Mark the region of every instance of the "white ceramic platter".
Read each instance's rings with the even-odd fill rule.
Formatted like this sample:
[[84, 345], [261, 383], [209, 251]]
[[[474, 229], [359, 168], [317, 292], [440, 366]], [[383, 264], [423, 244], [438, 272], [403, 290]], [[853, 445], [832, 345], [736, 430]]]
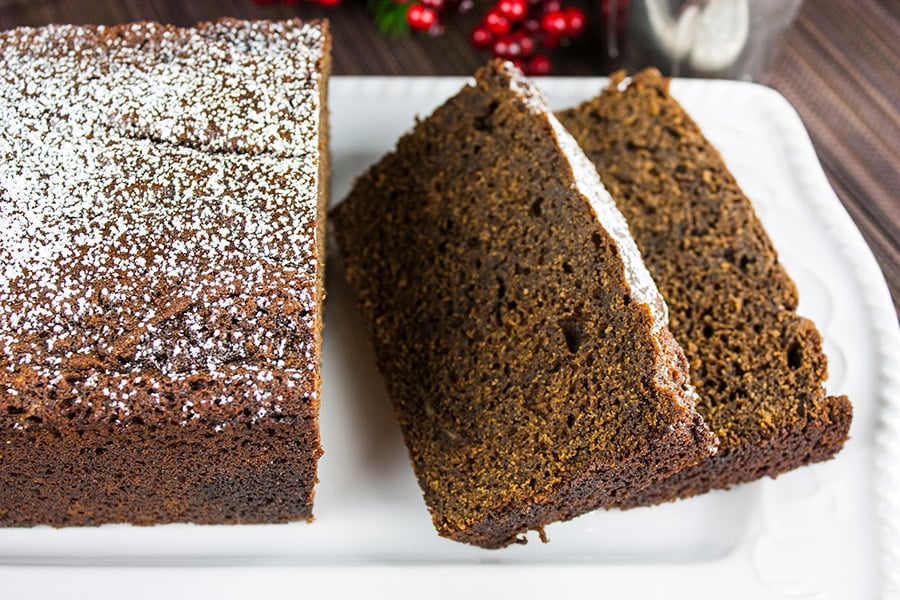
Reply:
[[[369, 345], [342, 278], [341, 266], [330, 250], [321, 423], [324, 449], [313, 524], [250, 526], [169, 525], [141, 529], [123, 525], [57, 530], [46, 528], [0, 530], [0, 598], [79, 596], [136, 598], [329, 597], [452, 598], [463, 596], [535, 598], [594, 597], [711, 598], [871, 598], [897, 594], [900, 575], [900, 407], [900, 332], [888, 291], [874, 258], [828, 184], [798, 116], [782, 97], [766, 87], [740, 82], [678, 80], [671, 89], [719, 149], [755, 205], [801, 294], [800, 312], [814, 319], [823, 333], [830, 366], [829, 393], [847, 393], [856, 407], [850, 442], [835, 460], [755, 483], [659, 507], [596, 513], [547, 528], [551, 543], [541, 544], [533, 533], [529, 544], [491, 552], [440, 539], [435, 535], [409, 464]], [[334, 78], [331, 91], [334, 202], [346, 195], [354, 177], [392, 147], [397, 137], [463, 85], [463, 78]], [[554, 108], [569, 107], [601, 90], [602, 79], [540, 79]]]

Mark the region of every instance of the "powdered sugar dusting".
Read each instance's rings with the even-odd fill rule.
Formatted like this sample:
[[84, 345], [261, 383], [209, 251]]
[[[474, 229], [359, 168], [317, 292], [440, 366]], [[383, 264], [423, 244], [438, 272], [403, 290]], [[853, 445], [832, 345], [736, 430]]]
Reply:
[[575, 187], [588, 202], [596, 218], [612, 238], [618, 249], [624, 265], [624, 272], [634, 299], [648, 306], [654, 318], [653, 329], [657, 331], [668, 325], [668, 308], [644, 263], [624, 217], [617, 208], [609, 193], [603, 185], [594, 166], [574, 139], [553, 114], [548, 111], [547, 116], [562, 151], [570, 164], [575, 181]]
[[509, 86], [520, 98], [524, 103], [527, 108], [536, 114], [544, 114], [549, 112], [546, 100], [540, 90], [531, 79], [527, 78], [511, 61], [503, 61], [498, 64], [509, 81]]
[[[277, 369], [289, 382], [294, 369], [305, 379], [318, 362], [315, 330], [319, 320], [317, 245], [319, 93], [322, 82], [316, 69], [324, 48], [320, 28], [295, 22], [253, 23], [229, 20], [186, 30], [144, 22], [116, 28], [57, 26], [0, 33], [0, 156], [0, 381], [12, 395], [17, 373], [34, 372], [52, 388], [72, 372], [111, 373], [124, 390], [127, 382], [166, 384], [202, 373], [225, 382], [239, 363], [264, 383], [252, 392], [265, 401], [265, 374]], [[128, 415], [128, 393], [103, 388], [111, 407]], [[199, 409], [184, 405], [188, 420]], [[91, 376], [81, 378], [81, 386], [91, 386]]]
[[668, 325], [668, 308], [642, 260], [640, 252], [631, 236], [627, 222], [617, 207], [603, 184], [594, 166], [574, 139], [549, 109], [539, 89], [510, 62], [501, 63], [504, 75], [508, 78], [510, 87], [533, 113], [541, 115], [547, 119], [553, 131], [560, 149], [570, 165], [576, 190], [587, 200], [597, 220], [610, 235], [618, 248], [624, 265], [625, 276], [635, 300], [648, 305], [654, 318], [654, 332]]

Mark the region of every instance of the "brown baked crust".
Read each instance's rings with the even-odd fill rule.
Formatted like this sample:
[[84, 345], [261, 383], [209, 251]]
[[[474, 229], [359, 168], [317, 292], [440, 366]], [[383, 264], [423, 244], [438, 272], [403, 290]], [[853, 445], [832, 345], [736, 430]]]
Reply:
[[[229, 379], [214, 379], [202, 374], [172, 381], [161, 381], [156, 394], [146, 372], [145, 386], [130, 381], [129, 415], [109, 405], [108, 397], [77, 382], [65, 382], [46, 392], [46, 382], [32, 374], [18, 376], [17, 389], [30, 391], [26, 404], [4, 399], [2, 416], [3, 445], [0, 449], [0, 522], [4, 526], [51, 525], [57, 527], [126, 522], [141, 525], [175, 522], [214, 523], [259, 523], [310, 519], [319, 445], [315, 403], [298, 396], [296, 390], [314, 390], [314, 373], [299, 381], [284, 371], [274, 373], [265, 390], [282, 398], [282, 412], [259, 417], [260, 404], [252, 399], [259, 388], [258, 373], [248, 369], [236, 371]], [[202, 405], [202, 417], [185, 419], [184, 402], [208, 397], [237, 399], [233, 403]], [[97, 381], [104, 386], [114, 386], [123, 379], [112, 374]]]
[[609, 504], [713, 452], [714, 440], [693, 407], [686, 360], [651, 304], [644, 303], [623, 265], [624, 242], [599, 221], [546, 110], [529, 83], [508, 65], [496, 61], [478, 73], [475, 81], [400, 139], [396, 149], [360, 178], [346, 200], [330, 215], [346, 266], [346, 275], [366, 322], [427, 504], [439, 535], [489, 548], [509, 545], [523, 532]]
[[785, 472], [794, 467], [831, 458], [844, 445], [852, 418], [852, 407], [846, 397], [826, 397], [822, 384], [827, 375], [820, 335], [812, 322], [796, 314], [797, 292], [752, 207], [718, 153], [668, 91], [668, 82], [655, 70], [645, 70], [626, 82], [623, 73], [616, 74], [603, 94], [558, 115], [590, 157], [627, 220], [648, 266], [670, 308], [670, 328], [691, 362], [692, 380], [700, 397], [698, 408], [721, 442], [718, 454], [624, 501], [624, 506], [652, 504]]
[[320, 446], [318, 428], [324, 251], [324, 212], [328, 180], [326, 98], [330, 45], [327, 21], [252, 22], [226, 19], [185, 29], [146, 22], [109, 27], [53, 26], [0, 33], [0, 114], [4, 121], [0, 243], [0, 491], [0, 526], [63, 526], [126, 522], [144, 525], [170, 522], [223, 523], [273, 522], [310, 519]]

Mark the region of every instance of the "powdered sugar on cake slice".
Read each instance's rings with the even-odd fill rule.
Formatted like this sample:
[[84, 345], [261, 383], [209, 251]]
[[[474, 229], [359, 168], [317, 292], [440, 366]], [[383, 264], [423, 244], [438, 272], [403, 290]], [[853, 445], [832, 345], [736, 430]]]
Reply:
[[[125, 382], [153, 374], [155, 380], [186, 378], [200, 371], [225, 380], [238, 363], [262, 377], [273, 369], [306, 373], [317, 366], [318, 280], [319, 127], [321, 31], [312, 24], [225, 21], [182, 30], [145, 22], [115, 28], [62, 26], [16, 30], [0, 35], [0, 120], [3, 124], [0, 170], [0, 368], [12, 376], [24, 368], [36, 372], [52, 386], [86, 366]], [[127, 398], [115, 397], [120, 410], [127, 412]], [[90, 376], [78, 384], [90, 388]]]
[[571, 135], [561, 124], [550, 110], [540, 90], [508, 61], [504, 73], [509, 77], [509, 86], [532, 112], [546, 118], [552, 129], [558, 145], [570, 166], [576, 189], [587, 201], [597, 220], [615, 242], [624, 265], [625, 275], [635, 300], [648, 306], [654, 318], [654, 327], [656, 331], [668, 325], [668, 308], [644, 264], [639, 251], [629, 231], [628, 224], [602, 183], [596, 169]]

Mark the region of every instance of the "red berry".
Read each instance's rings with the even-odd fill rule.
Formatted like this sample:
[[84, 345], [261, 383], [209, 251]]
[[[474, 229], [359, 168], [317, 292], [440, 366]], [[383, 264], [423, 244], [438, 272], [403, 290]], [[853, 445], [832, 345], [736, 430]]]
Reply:
[[565, 34], [572, 37], [577, 36], [584, 30], [585, 22], [584, 13], [578, 8], [567, 8], [563, 13], [562, 13], [566, 23]]
[[432, 9], [436, 11], [440, 11], [444, 8], [445, 4], [445, 0], [420, 0], [421, 4], [426, 7]]
[[544, 13], [545, 14], [562, 11], [562, 5], [561, 0], [544, 0], [542, 4], [542, 8]]
[[[340, 4], [342, 0], [317, 0], [318, 4], [319, 4], [323, 6], [335, 6]], [[291, 1], [295, 1], [293, 0], [288, 0]]]
[[500, 13], [496, 8], [491, 8], [484, 17], [484, 23], [485, 27], [494, 34], [499, 35], [505, 34], [510, 30], [511, 26], [509, 19]]
[[491, 48], [493, 55], [503, 58], [508, 58], [509, 56], [508, 52], [509, 42], [507, 36], [501, 36], [495, 40]]
[[512, 21], [518, 21], [525, 17], [528, 11], [526, 0], [500, 0], [496, 5], [498, 12]]
[[470, 41], [473, 47], [477, 49], [483, 50], [491, 47], [494, 37], [490, 30], [489, 31], [485, 25], [477, 25], [472, 31], [470, 37]]
[[540, 47], [547, 49], [553, 49], [559, 46], [559, 37], [554, 35], [544, 35], [540, 42]]
[[529, 56], [533, 53], [535, 45], [533, 38], [525, 35], [520, 35], [518, 41], [521, 51], [521, 56], [525, 57]]
[[552, 70], [552, 62], [546, 55], [536, 55], [529, 60], [527, 67], [527, 72], [531, 75], [548, 75]]
[[411, 5], [407, 12], [407, 21], [412, 29], [421, 31], [425, 31], [432, 27], [437, 22], [437, 13], [432, 9], [426, 7], [419, 3]]
[[494, 54], [495, 55], [503, 58], [512, 59], [522, 56], [522, 45], [521, 47], [519, 36], [513, 35], [505, 35], [507, 36], [502, 36], [495, 41], [492, 49]]
[[550, 35], [562, 35], [566, 30], [567, 22], [562, 12], [555, 11], [546, 14], [541, 21], [541, 25], [544, 32]]
[[533, 34], [541, 31], [541, 24], [540, 20], [533, 18], [529, 18], [524, 21], [522, 28], [525, 32]]
[[511, 58], [517, 58], [523, 56], [523, 52], [521, 43], [519, 39], [514, 39], [509, 42], [508, 51], [508, 56]]
[[511, 60], [511, 61], [515, 67], [524, 72], [526, 70], [524, 64], [520, 59], [516, 58]]

